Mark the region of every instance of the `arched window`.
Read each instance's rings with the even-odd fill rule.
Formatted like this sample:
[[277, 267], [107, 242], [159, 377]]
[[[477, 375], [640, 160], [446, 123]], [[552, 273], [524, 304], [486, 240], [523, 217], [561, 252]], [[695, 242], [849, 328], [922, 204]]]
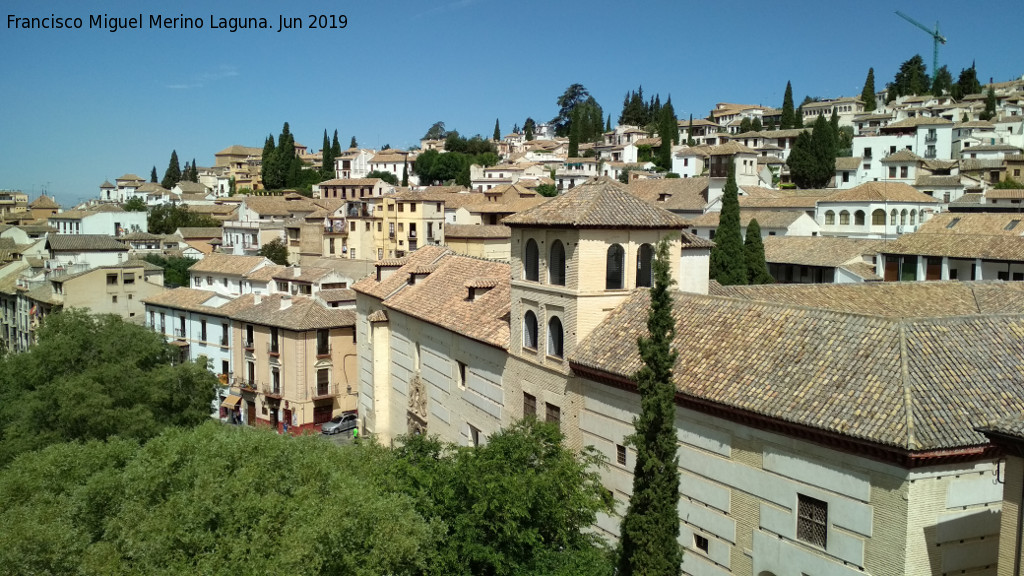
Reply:
[[555, 240], [551, 245], [548, 263], [549, 283], [553, 285], [560, 285], [564, 286], [566, 282], [565, 253], [564, 247], [561, 241]]
[[897, 225], [897, 221], [898, 213], [896, 209], [891, 210], [890, 219], [890, 225], [894, 226]]
[[908, 211], [905, 209], [901, 211], [900, 216], [900, 225], [906, 225], [907, 223]]
[[872, 214], [872, 225], [877, 226], [885, 226], [885, 214], [884, 210], [880, 209], [876, 209]]
[[835, 213], [830, 210], [825, 213], [825, 222], [824, 220], [825, 225], [835, 225]]
[[529, 349], [536, 350], [538, 343], [538, 323], [536, 315], [531, 311], [526, 311], [523, 320], [523, 347]]
[[538, 281], [539, 277], [539, 253], [537, 244], [535, 240], [531, 238], [527, 241], [524, 252], [523, 264], [524, 268], [523, 274], [525, 280]]
[[850, 225], [850, 214], [847, 210], [840, 211], [840, 225]]
[[917, 211], [915, 210], [911, 210], [910, 213], [910, 219], [909, 224], [911, 225], [915, 225], [916, 223]]
[[606, 289], [622, 289], [624, 286], [624, 259], [625, 253], [623, 247], [618, 244], [614, 244], [607, 250], [606, 279]]
[[547, 347], [547, 355], [560, 358], [563, 358], [563, 328], [560, 319], [553, 315], [548, 322]]
[[858, 226], [863, 226], [865, 223], [865, 211], [857, 210], [854, 215], [854, 224]]
[[636, 287], [651, 287], [653, 284], [652, 271], [652, 267], [654, 256], [654, 248], [649, 244], [642, 244], [638, 250], [637, 257], [637, 264]]

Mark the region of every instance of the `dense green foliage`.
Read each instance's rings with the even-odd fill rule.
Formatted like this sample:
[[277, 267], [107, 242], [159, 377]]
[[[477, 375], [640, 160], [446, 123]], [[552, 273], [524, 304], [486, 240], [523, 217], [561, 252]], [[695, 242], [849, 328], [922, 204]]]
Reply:
[[499, 120], [500, 119], [496, 119], [493, 134], [493, 140], [496, 142], [501, 140], [501, 134]]
[[877, 104], [874, 73], [873, 68], [869, 68], [860, 99], [864, 104], [865, 113], [876, 109]]
[[997, 101], [994, 89], [990, 86], [987, 91], [984, 110], [979, 115], [979, 119], [985, 121], [995, 119], [997, 112]]
[[83, 310], [71, 309], [46, 317], [37, 333], [38, 342], [25, 352], [5, 356], [0, 362], [0, 467], [20, 454], [70, 440], [102, 440], [114, 436], [140, 441], [153, 437], [169, 426], [193, 426], [209, 418], [210, 402], [216, 381], [205, 365], [193, 363], [172, 363], [179, 352], [165, 342], [163, 336], [113, 315], [91, 316]]
[[929, 94], [931, 87], [931, 80], [927, 72], [925, 63], [920, 55], [916, 55], [902, 63], [895, 76], [893, 83], [889, 85], [887, 101], [895, 100], [898, 96]]
[[172, 234], [180, 227], [220, 227], [222, 223], [208, 215], [191, 212], [187, 205], [181, 205], [166, 203], [150, 208], [148, 216], [148, 231], [153, 234]]
[[172, 152], [167, 169], [161, 182], [161, 186], [169, 190], [182, 179], [182, 174], [179, 160], [175, 150], [172, 150]]
[[[275, 190], [293, 187], [302, 187], [307, 184], [308, 177], [303, 174], [304, 165], [300, 157], [295, 153], [295, 140], [290, 131], [289, 124], [285, 122], [277, 141], [277, 146], [273, 146], [273, 137], [269, 135], [265, 144], [262, 159], [261, 174], [264, 187], [268, 190]], [[318, 171], [311, 180], [318, 181], [321, 175]]]
[[780, 119], [780, 124], [779, 128], [783, 130], [800, 127], [802, 126], [802, 120], [797, 117], [794, 107], [794, 103], [791, 82], [787, 81], [787, 85], [785, 90]]
[[150, 180], [151, 183], [156, 183], [160, 180], [158, 180], [157, 171], [155, 166], [153, 166], [151, 171]]
[[981, 91], [981, 85], [978, 79], [975, 64], [972, 62], [972, 66], [961, 70], [957, 82], [953, 85], [951, 93], [954, 98], [959, 99], [972, 94], [979, 94]]
[[672, 167], [672, 143], [678, 141], [678, 122], [671, 101], [670, 96], [662, 107], [659, 112], [660, 117], [658, 121], [658, 132], [661, 139], [661, 144], [658, 151], [657, 160], [657, 165], [663, 170], [670, 170]]
[[1012, 178], [1008, 177], [1007, 178], [993, 185], [993, 189], [1024, 189], [1024, 184]]
[[953, 81], [952, 76], [948, 69], [948, 67], [944, 65], [939, 68], [934, 74], [932, 81], [931, 91], [932, 95], [941, 96], [952, 93]]
[[358, 144], [355, 136], [353, 135], [350, 140], [349, 150], [350, 149], [354, 149], [358, 148]]
[[394, 185], [398, 185], [399, 181], [397, 177], [391, 172], [375, 170], [368, 173], [366, 178], [379, 178], [390, 184]]
[[262, 245], [258, 252], [259, 255], [267, 258], [277, 265], [288, 265], [289, 257], [288, 248], [285, 242], [280, 238], [276, 238]]
[[833, 126], [822, 116], [818, 116], [810, 133], [804, 132], [798, 135], [794, 143], [793, 148], [787, 161], [793, 182], [800, 188], [823, 188], [835, 174], [835, 160], [837, 156], [840, 135], [834, 132]]
[[480, 448], [455, 447], [417, 436], [395, 450], [367, 442], [341, 448], [315, 437], [285, 437], [266, 431], [211, 423], [192, 430], [172, 430], [142, 446], [124, 440], [59, 445], [24, 456], [0, 474], [0, 519], [8, 529], [0, 533], [0, 572], [71, 574], [288, 574], [419, 575], [610, 574], [610, 560], [595, 536], [584, 531], [609, 504], [595, 468], [601, 461], [592, 450], [577, 454], [561, 445], [561, 434], [551, 425], [527, 421], [494, 435]]
[[182, 257], [165, 257], [158, 254], [147, 254], [143, 260], [159, 266], [164, 269], [164, 285], [170, 287], [189, 286], [189, 276], [188, 269], [198, 261], [194, 259]]
[[556, 102], [559, 107], [559, 112], [557, 116], [550, 121], [556, 136], [563, 137], [568, 137], [571, 126], [571, 119], [573, 110], [580, 104], [589, 100], [593, 100], [588, 91], [582, 84], [574, 83], [568, 87], [564, 93], [558, 98]]
[[763, 241], [759, 224], [756, 219], [752, 219], [748, 225], [744, 245], [744, 254], [749, 284], [765, 284], [774, 283], [774, 279], [769, 273], [766, 261]]
[[536, 125], [535, 121], [529, 116], [524, 123], [523, 128], [524, 137], [528, 141], [532, 141], [534, 138], [534, 133]]
[[445, 139], [447, 135], [447, 132], [445, 128], [445, 123], [442, 121], [437, 121], [428, 130], [423, 137], [423, 139], [429, 139], [436, 140]]
[[540, 195], [546, 197], [553, 197], [558, 195], [558, 192], [556, 188], [553, 184], [542, 184], [537, 186], [534, 190]]
[[121, 206], [123, 210], [134, 212], [142, 212], [147, 210], [146, 201], [140, 196], [133, 196], [133, 197], [124, 202]]
[[[321, 169], [320, 178], [323, 180], [329, 180], [335, 178], [335, 161], [336, 157], [331, 142], [328, 137], [327, 131], [325, 128], [323, 138], [323, 142], [321, 150]], [[335, 130], [334, 139], [337, 140], [337, 131]]]
[[723, 285], [747, 284], [747, 275], [739, 213], [738, 190], [735, 177], [735, 166], [730, 162], [726, 184], [723, 189], [722, 204], [719, 223], [714, 239], [715, 245], [710, 254], [710, 277]]
[[672, 306], [669, 243], [663, 239], [659, 244], [653, 266], [654, 285], [650, 290], [651, 303], [647, 321], [648, 335], [638, 339], [639, 352], [644, 364], [634, 377], [640, 394], [641, 414], [634, 420], [635, 432], [627, 441], [636, 449], [632, 496], [621, 524], [618, 574], [622, 576], [643, 575], [679, 575], [681, 570], [682, 550], [677, 541], [680, 529], [678, 512], [679, 480], [674, 396], [676, 391], [673, 370], [677, 354], [672, 348], [675, 326], [672, 314]]
[[478, 134], [468, 139], [460, 135], [458, 131], [453, 130], [447, 133], [445, 140], [445, 151], [473, 155], [477, 155], [487, 153], [492, 153], [496, 154], [497, 150], [493, 141], [484, 139]]

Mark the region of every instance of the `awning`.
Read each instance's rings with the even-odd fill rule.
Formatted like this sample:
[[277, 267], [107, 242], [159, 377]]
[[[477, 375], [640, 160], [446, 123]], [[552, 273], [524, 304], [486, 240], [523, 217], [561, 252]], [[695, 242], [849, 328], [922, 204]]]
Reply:
[[228, 395], [222, 402], [221, 406], [227, 409], [231, 410], [236, 408], [242, 400], [240, 396], [234, 395]]

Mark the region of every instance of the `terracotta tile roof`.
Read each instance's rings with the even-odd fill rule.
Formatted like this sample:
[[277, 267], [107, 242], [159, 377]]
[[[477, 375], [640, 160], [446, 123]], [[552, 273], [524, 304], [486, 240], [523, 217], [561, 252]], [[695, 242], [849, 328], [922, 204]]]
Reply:
[[382, 309], [380, 309], [370, 313], [367, 317], [368, 322], [374, 323], [381, 322], [388, 322], [388, 317], [386, 311]]
[[240, 321], [281, 328], [294, 331], [305, 331], [355, 325], [356, 317], [355, 311], [329, 307], [313, 298], [307, 297], [291, 297], [289, 307], [282, 309], [282, 301], [287, 299], [281, 295], [263, 296], [260, 302], [233, 314], [232, 318]]
[[447, 224], [444, 229], [444, 236], [449, 239], [458, 238], [474, 239], [481, 238], [511, 238], [511, 231], [509, 227], [501, 225], [465, 225]]
[[29, 204], [30, 208], [43, 209], [59, 209], [60, 205], [56, 202], [54, 198], [43, 194], [41, 194], [38, 198], [34, 200]]
[[494, 202], [476, 203], [465, 206], [468, 212], [486, 214], [490, 213], [505, 214], [514, 214], [526, 211], [546, 203], [551, 199], [538, 195], [537, 196], [528, 198], [518, 198], [504, 202]]
[[986, 433], [986, 435], [1009, 436], [1018, 439], [1024, 439], [1024, 412], [1012, 413], [1002, 418], [982, 426], [975, 427], [979, 432]]
[[950, 206], [957, 206], [955, 205], [966, 206], [979, 205], [983, 203], [983, 195], [980, 193], [965, 193], [958, 199], [950, 203]]
[[867, 202], [935, 203], [939, 201], [919, 191], [907, 184], [900, 182], [868, 182], [852, 188], [836, 192], [825, 198], [820, 199], [820, 202], [832, 203]]
[[956, 175], [950, 175], [946, 176], [940, 175], [918, 175], [914, 184], [915, 187], [927, 187], [931, 186], [942, 187], [956, 187], [961, 185], [960, 177]]
[[998, 151], [1007, 152], [1018, 154], [1023, 150], [1021, 148], [1007, 144], [983, 144], [981, 145], [972, 146], [969, 148], [963, 150], [970, 152], [1000, 152]]
[[[936, 450], [987, 444], [985, 437], [972, 428], [1000, 416], [1024, 412], [1024, 378], [1018, 368], [1024, 361], [1024, 314], [977, 314], [976, 309], [964, 316], [904, 319], [776, 303], [675, 293], [673, 314], [676, 324], [674, 347], [679, 353], [674, 371], [678, 396], [717, 404], [783, 421], [909, 451]], [[648, 291], [637, 291], [583, 341], [569, 361], [575, 370], [592, 369], [630, 379], [641, 366], [635, 340], [646, 333]], [[829, 292], [837, 286], [849, 286], [882, 301], [886, 292], [902, 292], [909, 283], [873, 283], [853, 285], [795, 286], [799, 289]], [[912, 298], [917, 314], [925, 311], [920, 302], [941, 303], [942, 298]], [[968, 295], [974, 287], [949, 282]], [[987, 288], [1001, 292], [1006, 283]]]
[[1009, 213], [983, 214], [945, 213], [935, 216], [923, 224], [916, 232], [904, 235], [892, 242], [887, 243], [881, 251], [887, 254], [900, 254], [930, 256], [943, 256], [959, 258], [1019, 261], [1024, 261], [1024, 224], [1020, 215]]
[[1017, 199], [1024, 198], [1024, 189], [997, 189], [993, 188], [985, 192], [986, 199]]
[[682, 243], [681, 250], [694, 249], [712, 249], [716, 244], [711, 240], [702, 238], [688, 231], [684, 230], [682, 232]]
[[[751, 220], [756, 219], [761, 229], [786, 229], [800, 217], [802, 213], [794, 211], [749, 210], [740, 210], [740, 221], [741, 227], [748, 227]], [[687, 221], [692, 227], [707, 227], [718, 228], [720, 220], [720, 212], [708, 212]]]
[[812, 210], [816, 208], [817, 202], [834, 194], [836, 189], [794, 189], [778, 190], [753, 186], [741, 186], [739, 200], [740, 208], [757, 209], [791, 209]]
[[685, 221], [672, 213], [654, 206], [630, 193], [624, 185], [603, 178], [592, 180], [573, 188], [535, 208], [516, 214], [505, 219], [504, 224], [514, 226], [568, 226], [578, 228], [684, 228]]
[[[374, 279], [364, 279], [355, 286], [355, 291], [367, 293], [369, 289], [380, 294], [386, 291], [389, 295], [383, 299], [383, 304], [389, 309], [409, 315], [478, 341], [504, 349], [509, 346], [510, 270], [509, 264], [461, 256], [435, 250], [427, 253], [421, 262], [411, 262], [378, 284], [386, 287], [383, 291], [369, 284], [377, 284]], [[471, 301], [466, 283], [481, 278], [492, 278], [497, 280], [494, 286], [483, 294], [479, 294]], [[413, 286], [406, 283], [411, 272], [422, 266], [437, 268], [424, 278], [418, 279]], [[410, 256], [412, 260], [425, 249], [419, 249]], [[428, 260], [438, 254], [440, 260]], [[391, 286], [402, 287], [396, 292]]]
[[215, 153], [215, 156], [235, 155], [236, 156], [262, 156], [263, 149], [255, 147], [248, 147], [240, 145], [233, 145], [219, 152]]
[[915, 128], [920, 126], [943, 125], [952, 125], [953, 122], [944, 118], [938, 117], [915, 116], [906, 119], [891, 123], [881, 128], [882, 131], [896, 131], [907, 128]]
[[265, 217], [267, 216], [288, 217], [296, 213], [306, 213], [311, 212], [316, 209], [316, 205], [309, 199], [304, 197], [300, 197], [296, 199], [290, 199], [283, 196], [249, 196], [244, 199], [245, 206], [250, 210]]
[[216, 253], [211, 253], [190, 268], [190, 272], [203, 273], [213, 273], [229, 275], [242, 276], [251, 272], [263, 265], [270, 264], [269, 260], [261, 256], [247, 256]]
[[958, 165], [958, 160], [925, 159], [922, 165], [926, 169], [934, 171], [941, 170], [950, 170]]
[[[303, 267], [289, 266], [277, 271], [271, 277], [276, 280], [283, 280], [315, 283], [332, 272], [329, 268]], [[299, 275], [294, 275], [297, 270]]]
[[863, 259], [864, 255], [875, 255], [884, 242], [880, 240], [858, 239], [841, 237], [819, 236], [773, 236], [764, 239], [765, 257], [767, 262], [813, 266], [836, 267]]
[[386, 152], [378, 153], [370, 159], [370, 163], [405, 163], [408, 159], [408, 153], [405, 152], [401, 153], [389, 150]]
[[835, 170], [857, 170], [861, 165], [863, 158], [861, 157], [836, 157]]
[[884, 279], [875, 272], [875, 266], [866, 262], [852, 262], [838, 267], [861, 278], [865, 281], [880, 281]]
[[709, 180], [706, 176], [696, 178], [648, 179], [635, 180], [628, 185], [628, 191], [645, 201], [666, 210], [672, 211], [703, 212], [707, 204], [706, 196]]
[[356, 300], [356, 294], [354, 290], [337, 288], [335, 289], [325, 289], [321, 290], [316, 294], [319, 298], [329, 303], [333, 302], [352, 301]]
[[710, 146], [708, 152], [712, 156], [716, 156], [740, 154], [745, 154], [756, 155], [757, 151], [751, 148], [747, 147], [735, 142], [730, 142], [720, 145]]
[[272, 264], [268, 264], [250, 272], [242, 274], [242, 277], [250, 281], [269, 283], [277, 273], [278, 274], [288, 268], [287, 266]]
[[366, 294], [382, 300], [398, 289], [407, 284], [409, 273], [400, 267], [410, 263], [415, 265], [434, 263], [446, 254], [452, 253], [447, 249], [433, 244], [421, 248], [402, 258], [387, 259], [376, 262], [378, 273], [383, 268], [399, 268], [379, 282], [374, 275], [364, 277], [351, 287], [357, 292]]
[[985, 170], [1002, 169], [1005, 167], [1002, 160], [994, 159], [977, 159], [965, 158], [960, 160], [960, 170], [964, 172], [980, 171]]
[[924, 159], [906, 148], [884, 157], [880, 162], [885, 163], [910, 163], [923, 162]]
[[196, 239], [204, 239], [221, 238], [223, 229], [219, 227], [180, 227], [177, 231], [183, 239], [189, 240]]
[[55, 234], [47, 236], [46, 249], [53, 251], [127, 251], [129, 246], [108, 235], [98, 234]]

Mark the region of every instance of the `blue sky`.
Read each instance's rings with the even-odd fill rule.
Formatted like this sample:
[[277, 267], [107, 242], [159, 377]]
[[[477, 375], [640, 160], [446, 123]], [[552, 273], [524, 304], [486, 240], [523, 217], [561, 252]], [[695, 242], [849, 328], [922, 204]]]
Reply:
[[[650, 1], [646, 3], [470, 0], [323, 2], [304, 1], [132, 2], [5, 0], [0, 52], [3, 56], [0, 92], [0, 189], [22, 189], [34, 197], [44, 188], [66, 205], [96, 196], [101, 182], [131, 171], [147, 178], [154, 164], [161, 178], [173, 148], [181, 159], [211, 166], [214, 153], [233, 144], [259, 146], [287, 120], [298, 141], [318, 150], [324, 129], [337, 129], [344, 146], [354, 134], [362, 147], [412, 147], [435, 120], [466, 134], [491, 134], [497, 117], [505, 134], [529, 116], [541, 122], [557, 114], [556, 99], [571, 83], [583, 83], [615, 121], [625, 93], [642, 85], [646, 94], [671, 95], [679, 117], [703, 117], [719, 101], [780, 106], [787, 79], [792, 82], [796, 99], [859, 95], [868, 67], [874, 67], [879, 90], [905, 60], [918, 53], [931, 65], [932, 40], [892, 12], [898, 8], [930, 26], [937, 21], [948, 40], [939, 57], [955, 75], [976, 60], [980, 79], [1002, 81], [1024, 75], [1019, 27], [1024, 18], [1024, 1], [990, 0], [974, 6], [945, 0], [896, 2], [865, 0], [837, 7], [817, 0], [777, 2]], [[346, 13], [349, 25], [344, 30], [276, 30], [279, 16], [301, 16]], [[7, 26], [8, 16], [43, 17], [83, 17], [83, 30], [17, 30]], [[88, 14], [130, 17], [141, 12], [147, 25], [143, 30], [88, 29]], [[205, 26], [198, 30], [147, 29], [150, 14], [202, 17]], [[274, 30], [211, 30], [211, 17], [265, 17]]]

